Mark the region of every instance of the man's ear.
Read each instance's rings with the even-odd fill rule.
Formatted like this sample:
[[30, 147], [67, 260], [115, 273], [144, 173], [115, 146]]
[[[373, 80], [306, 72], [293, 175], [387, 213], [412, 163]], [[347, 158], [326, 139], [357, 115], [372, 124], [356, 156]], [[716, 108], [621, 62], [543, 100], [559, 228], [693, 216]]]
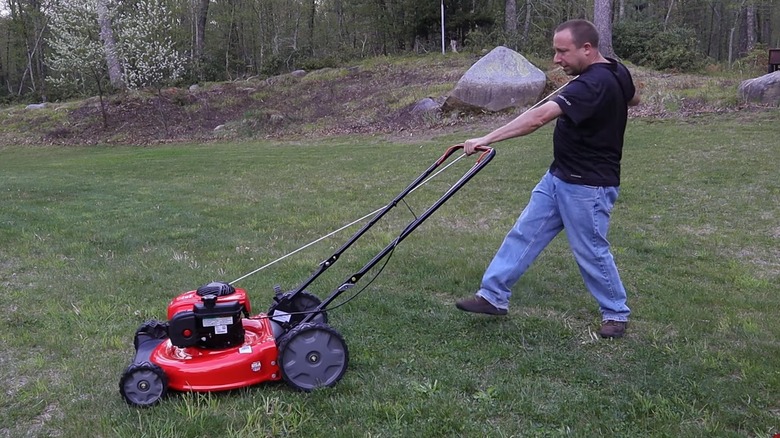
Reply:
[[590, 55], [590, 53], [593, 49], [593, 47], [591, 43], [589, 42], [587, 42], [583, 44], [582, 47], [585, 51], [586, 56], [587, 55]]

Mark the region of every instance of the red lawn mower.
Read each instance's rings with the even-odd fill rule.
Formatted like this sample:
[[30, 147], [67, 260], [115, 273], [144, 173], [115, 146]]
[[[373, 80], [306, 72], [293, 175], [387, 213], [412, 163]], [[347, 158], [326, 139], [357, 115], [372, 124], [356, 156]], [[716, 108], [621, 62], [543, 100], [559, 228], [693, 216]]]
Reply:
[[273, 302], [267, 312], [253, 315], [246, 291], [233, 286], [237, 282], [290, 255], [351, 225], [346, 226], [232, 282], [213, 282], [175, 297], [168, 305], [166, 322], [153, 320], [143, 323], [136, 331], [134, 340], [135, 356], [119, 381], [120, 394], [132, 406], [150, 406], [155, 404], [170, 390], [203, 392], [231, 390], [269, 381], [283, 380], [297, 390], [307, 391], [335, 385], [345, 374], [349, 359], [347, 346], [341, 334], [328, 324], [327, 307], [338, 297], [353, 287], [365, 274], [393, 251], [395, 247], [493, 159], [495, 152], [492, 148], [480, 148], [481, 154], [475, 164], [431, 206], [407, 225], [397, 237], [359, 270], [350, 276], [324, 300], [306, 291], [307, 287], [326, 270], [336, 263], [344, 252], [405, 197], [456, 161], [434, 173], [455, 152], [464, 146], [458, 145], [451, 147], [433, 164], [386, 206], [353, 223], [374, 216], [331, 256], [322, 262], [310, 277], [293, 290], [284, 292], [276, 286]]

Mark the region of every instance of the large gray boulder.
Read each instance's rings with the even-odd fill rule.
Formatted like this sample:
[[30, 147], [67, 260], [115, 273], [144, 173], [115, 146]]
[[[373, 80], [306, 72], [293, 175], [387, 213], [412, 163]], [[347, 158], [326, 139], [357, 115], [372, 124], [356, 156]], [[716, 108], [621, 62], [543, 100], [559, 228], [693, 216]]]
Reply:
[[739, 97], [747, 101], [761, 103], [765, 104], [780, 105], [780, 70], [755, 78], [746, 80], [741, 83], [738, 89]]
[[543, 93], [546, 81], [545, 74], [517, 52], [502, 46], [498, 46], [474, 64], [458, 82], [455, 88], [446, 99], [443, 106], [443, 110], [483, 110], [495, 112], [514, 107], [524, 107], [536, 103]]

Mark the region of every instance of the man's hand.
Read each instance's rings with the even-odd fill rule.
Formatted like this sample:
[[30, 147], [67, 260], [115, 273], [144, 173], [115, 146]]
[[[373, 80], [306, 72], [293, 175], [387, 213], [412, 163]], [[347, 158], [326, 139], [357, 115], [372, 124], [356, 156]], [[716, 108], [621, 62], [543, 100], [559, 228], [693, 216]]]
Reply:
[[471, 155], [475, 153], [477, 148], [481, 146], [489, 146], [490, 143], [485, 140], [483, 136], [479, 138], [469, 139], [463, 143], [464, 149], [464, 153], [467, 155]]

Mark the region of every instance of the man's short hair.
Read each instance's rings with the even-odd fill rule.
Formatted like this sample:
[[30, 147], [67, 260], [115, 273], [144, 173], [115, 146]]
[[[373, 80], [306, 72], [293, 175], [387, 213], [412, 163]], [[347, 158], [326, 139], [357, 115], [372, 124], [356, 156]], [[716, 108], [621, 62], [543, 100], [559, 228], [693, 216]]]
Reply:
[[568, 29], [571, 33], [573, 42], [577, 48], [581, 48], [586, 43], [590, 43], [593, 47], [598, 48], [599, 44], [599, 34], [594, 24], [587, 20], [581, 19], [576, 19], [572, 20], [569, 20], [561, 24], [555, 29], [555, 34]]

